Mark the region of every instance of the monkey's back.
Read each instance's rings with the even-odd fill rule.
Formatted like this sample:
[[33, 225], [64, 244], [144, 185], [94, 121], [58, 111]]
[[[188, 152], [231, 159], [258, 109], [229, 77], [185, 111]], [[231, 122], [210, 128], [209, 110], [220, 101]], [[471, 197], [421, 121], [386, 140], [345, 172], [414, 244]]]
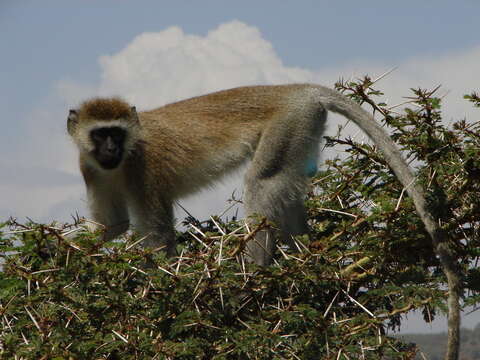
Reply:
[[311, 85], [255, 86], [230, 89], [173, 103], [150, 111], [139, 113], [142, 130], [142, 137], [145, 141], [144, 146], [148, 148], [146, 161], [151, 163], [150, 168], [156, 169], [156, 176], [173, 185], [180, 195], [188, 189], [201, 188], [241, 165], [253, 154], [264, 128], [287, 106], [286, 102], [292, 92]]

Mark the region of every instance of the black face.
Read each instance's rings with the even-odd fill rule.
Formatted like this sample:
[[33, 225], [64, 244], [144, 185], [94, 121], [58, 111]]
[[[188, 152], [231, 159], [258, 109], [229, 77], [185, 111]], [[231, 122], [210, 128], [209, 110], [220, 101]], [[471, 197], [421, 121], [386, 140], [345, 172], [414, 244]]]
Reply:
[[124, 144], [126, 136], [126, 130], [120, 127], [105, 127], [101, 128], [95, 129], [90, 132], [90, 136], [95, 146], [93, 153], [95, 158], [104, 169], [114, 169], [119, 165], [122, 159], [124, 151]]

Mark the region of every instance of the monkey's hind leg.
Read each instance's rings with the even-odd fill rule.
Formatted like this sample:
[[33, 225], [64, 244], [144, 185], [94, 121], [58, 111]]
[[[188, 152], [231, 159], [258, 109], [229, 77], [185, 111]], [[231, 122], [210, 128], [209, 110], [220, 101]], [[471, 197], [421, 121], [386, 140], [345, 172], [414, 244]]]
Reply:
[[305, 174], [305, 164], [310, 156], [307, 145], [302, 152], [289, 156], [289, 147], [283, 152], [274, 148], [263, 149], [260, 143], [258, 150], [245, 177], [245, 189], [244, 202], [248, 223], [253, 226], [258, 223], [258, 216], [265, 217], [272, 225], [270, 229], [260, 231], [247, 245], [247, 253], [250, 261], [262, 266], [270, 264], [275, 247], [275, 240], [278, 239], [294, 248], [293, 236], [308, 233], [304, 200], [308, 178]]
[[314, 103], [309, 103], [306, 97], [299, 105], [290, 112], [272, 121], [263, 133], [254, 155], [251, 165], [247, 171], [245, 178], [245, 193], [244, 200], [247, 218], [251, 224], [255, 224], [251, 216], [255, 214], [266, 218], [276, 227], [259, 232], [255, 238], [247, 244], [247, 249], [250, 260], [260, 265], [268, 265], [271, 261], [275, 246], [276, 237], [295, 249], [294, 236], [308, 233], [304, 200], [309, 176], [316, 172], [316, 161], [318, 154], [318, 144], [326, 118], [326, 112], [320, 104]]
[[[300, 186], [283, 174], [267, 178], [261, 178], [251, 174], [255, 171], [248, 171], [246, 178], [246, 185], [244, 201], [249, 224], [255, 226], [258, 222], [258, 216], [265, 217], [270, 223], [271, 227], [265, 230], [260, 230], [252, 240], [247, 243], [247, 253], [249, 260], [259, 265], [264, 266], [270, 264], [274, 253], [277, 239], [287, 244], [291, 247], [294, 246], [293, 236], [307, 233], [306, 213], [303, 201], [303, 186]], [[305, 179], [297, 179], [303, 184]]]

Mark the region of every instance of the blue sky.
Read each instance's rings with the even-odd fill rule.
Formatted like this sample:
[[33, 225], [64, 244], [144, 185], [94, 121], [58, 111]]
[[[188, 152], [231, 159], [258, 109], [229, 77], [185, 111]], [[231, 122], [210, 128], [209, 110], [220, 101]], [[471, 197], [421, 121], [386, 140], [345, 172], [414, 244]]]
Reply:
[[[478, 120], [479, 112], [472, 109], [461, 98], [462, 94], [480, 89], [478, 24], [480, 3], [474, 0], [444, 1], [319, 1], [308, 0], [286, 1], [272, 0], [214, 1], [38, 0], [0, 0], [0, 106], [2, 110], [0, 143], [0, 219], [12, 215], [43, 221], [58, 220], [65, 221], [76, 211], [86, 215], [84, 188], [77, 167], [75, 150], [67, 137], [65, 128], [68, 109], [87, 97], [97, 95], [121, 95], [142, 108], [155, 107], [171, 101], [223, 88], [248, 84], [311, 81], [331, 86], [339, 77], [377, 76], [397, 65], [396, 70], [379, 84], [391, 104], [401, 102], [410, 87], [433, 87], [441, 83], [445, 96], [445, 120], [464, 118]], [[241, 181], [222, 183], [216, 190], [187, 200], [182, 204], [199, 216], [220, 211], [233, 188], [241, 190]], [[476, 324], [480, 317], [476, 314], [465, 319], [465, 324]], [[417, 320], [411, 320], [408, 330], [422, 330]], [[332, 117], [334, 123], [341, 118]]]

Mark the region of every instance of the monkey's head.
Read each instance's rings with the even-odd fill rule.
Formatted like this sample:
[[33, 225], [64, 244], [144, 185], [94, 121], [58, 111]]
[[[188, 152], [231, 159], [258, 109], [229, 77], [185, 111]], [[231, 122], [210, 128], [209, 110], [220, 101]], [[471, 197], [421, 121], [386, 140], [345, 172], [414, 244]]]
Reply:
[[101, 168], [109, 170], [117, 168], [121, 163], [125, 153], [133, 149], [135, 142], [137, 141], [140, 127], [138, 116], [135, 108], [118, 98], [95, 98], [82, 103], [78, 109], [70, 110], [67, 123], [68, 132], [72, 137], [76, 143], [81, 153], [89, 155]]

